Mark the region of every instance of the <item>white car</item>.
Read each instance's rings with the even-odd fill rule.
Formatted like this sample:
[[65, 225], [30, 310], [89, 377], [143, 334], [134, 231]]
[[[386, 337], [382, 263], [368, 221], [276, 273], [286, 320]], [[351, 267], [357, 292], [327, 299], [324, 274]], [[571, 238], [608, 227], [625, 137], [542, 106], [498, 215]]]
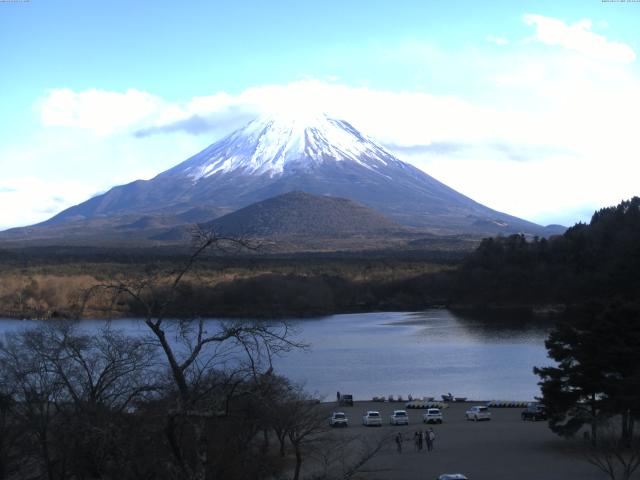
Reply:
[[473, 406], [468, 410], [466, 412], [466, 419], [469, 420], [479, 421], [480, 420], [491, 420], [491, 413], [488, 408], [489, 407], [483, 406]]
[[437, 480], [468, 480], [468, 478], [464, 475], [459, 473], [455, 473], [453, 474], [443, 474], [439, 476], [438, 476]]
[[348, 419], [344, 412], [333, 412], [329, 420], [329, 422], [330, 426], [335, 427], [347, 427], [348, 425]]
[[443, 415], [440, 409], [436, 408], [428, 408], [426, 412], [423, 415], [423, 422], [428, 424], [429, 423], [443, 423]]
[[362, 418], [362, 424], [366, 426], [382, 426], [382, 419], [378, 411], [367, 411], [365, 415]]
[[409, 423], [409, 418], [407, 412], [404, 410], [394, 410], [393, 414], [390, 417], [390, 424], [393, 425], [408, 425]]

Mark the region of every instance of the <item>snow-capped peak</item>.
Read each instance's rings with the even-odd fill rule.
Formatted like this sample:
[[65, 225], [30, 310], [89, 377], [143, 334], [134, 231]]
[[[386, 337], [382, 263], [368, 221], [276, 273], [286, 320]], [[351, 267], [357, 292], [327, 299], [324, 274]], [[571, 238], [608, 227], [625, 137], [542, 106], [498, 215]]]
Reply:
[[309, 170], [325, 162], [353, 161], [364, 167], [377, 172], [380, 167], [385, 166], [390, 162], [400, 162], [373, 141], [359, 132], [345, 121], [331, 118], [324, 114], [293, 115], [285, 113], [274, 115], [262, 116], [217, 142], [179, 166], [180, 170], [195, 181], [220, 173], [236, 171], [246, 174], [267, 174], [273, 177], [290, 171]]

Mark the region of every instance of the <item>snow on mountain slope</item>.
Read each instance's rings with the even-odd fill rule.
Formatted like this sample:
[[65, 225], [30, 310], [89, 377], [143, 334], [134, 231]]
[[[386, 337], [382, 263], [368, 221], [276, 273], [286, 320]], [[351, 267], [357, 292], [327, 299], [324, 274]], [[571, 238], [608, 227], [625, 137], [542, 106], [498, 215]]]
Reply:
[[244, 128], [236, 131], [171, 171], [175, 173], [180, 171], [196, 181], [221, 172], [225, 173], [237, 171], [247, 174], [267, 174], [272, 177], [288, 171], [307, 171], [329, 159], [337, 161], [352, 161], [374, 172], [378, 172], [380, 166], [386, 166], [391, 162], [401, 163], [377, 144], [357, 131], [347, 122], [330, 118], [324, 115], [302, 117], [282, 116], [262, 117], [251, 122]]

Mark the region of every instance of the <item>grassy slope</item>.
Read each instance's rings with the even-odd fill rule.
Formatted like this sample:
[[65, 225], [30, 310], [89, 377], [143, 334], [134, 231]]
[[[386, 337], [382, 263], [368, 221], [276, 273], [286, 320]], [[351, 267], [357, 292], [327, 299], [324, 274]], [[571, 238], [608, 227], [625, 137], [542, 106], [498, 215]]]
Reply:
[[[403, 300], [397, 295], [402, 283], [434, 273], [450, 270], [463, 255], [458, 251], [435, 250], [414, 250], [401, 252], [387, 251], [284, 255], [257, 255], [229, 258], [212, 256], [202, 259], [185, 279], [185, 292], [178, 304], [175, 314], [191, 313], [201, 315], [308, 315], [346, 311], [392, 308], [413, 308], [422, 301], [412, 296]], [[118, 281], [131, 282], [154, 275], [158, 287], [166, 286], [171, 273], [180, 267], [186, 259], [186, 253], [173, 250], [103, 250], [33, 249], [0, 252], [0, 315], [23, 313], [26, 317], [38, 311], [56, 312], [72, 316], [82, 302], [82, 292], [97, 284]], [[127, 302], [114, 305], [104, 296], [90, 302], [84, 316], [123, 315], [139, 313]]]

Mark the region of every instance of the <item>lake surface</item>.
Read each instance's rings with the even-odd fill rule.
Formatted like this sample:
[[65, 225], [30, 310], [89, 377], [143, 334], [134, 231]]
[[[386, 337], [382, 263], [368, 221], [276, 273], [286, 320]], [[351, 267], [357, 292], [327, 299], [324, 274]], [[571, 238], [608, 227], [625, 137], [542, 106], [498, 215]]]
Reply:
[[[439, 396], [448, 392], [473, 399], [531, 400], [540, 394], [536, 376], [532, 372], [533, 366], [549, 365], [544, 342], [550, 328], [550, 324], [511, 318], [507, 321], [492, 321], [457, 315], [443, 308], [414, 313], [371, 313], [340, 315], [292, 321], [297, 331], [296, 338], [310, 345], [306, 351], [295, 351], [275, 360], [275, 370], [304, 385], [307, 390], [333, 400], [337, 391], [353, 394], [356, 399], [370, 399], [374, 396]], [[144, 334], [147, 328], [138, 320], [123, 319], [113, 321], [112, 325], [133, 334]], [[6, 319], [0, 321], [0, 333], [27, 328], [37, 322]], [[84, 329], [97, 329], [105, 323], [101, 320], [85, 320], [80, 322]]]

